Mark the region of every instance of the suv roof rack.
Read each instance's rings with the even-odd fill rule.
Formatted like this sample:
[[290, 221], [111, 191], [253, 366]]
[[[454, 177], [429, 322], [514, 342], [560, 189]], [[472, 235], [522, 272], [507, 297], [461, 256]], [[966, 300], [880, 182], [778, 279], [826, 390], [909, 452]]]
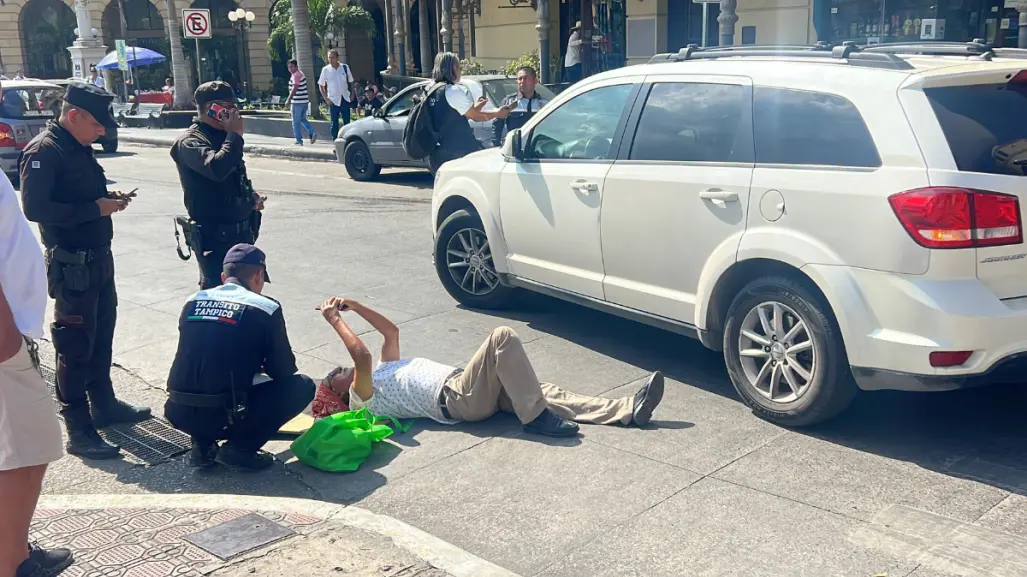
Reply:
[[839, 46], [833, 46], [825, 42], [819, 42], [814, 45], [753, 45], [701, 48], [693, 43], [675, 53], [660, 54], [650, 58], [649, 63], [667, 62], [734, 57], [759, 57], [774, 56], [792, 58], [811, 58], [844, 60], [848, 65], [873, 67], [900, 70], [914, 69], [910, 64], [893, 54], [868, 52], [864, 51], [854, 43], [846, 42]]
[[865, 53], [906, 54], [945, 56], [965, 56], [981, 60], [991, 60], [995, 54], [993, 48], [982, 39], [977, 38], [970, 42], [964, 43], [937, 41], [921, 42], [900, 42], [876, 44], [860, 47], [861, 51]]

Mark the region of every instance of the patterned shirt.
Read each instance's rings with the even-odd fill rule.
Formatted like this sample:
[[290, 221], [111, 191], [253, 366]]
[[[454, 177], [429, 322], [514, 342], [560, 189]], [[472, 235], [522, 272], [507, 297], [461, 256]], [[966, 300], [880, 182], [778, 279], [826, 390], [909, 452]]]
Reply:
[[350, 408], [354, 410], [366, 408], [374, 415], [391, 417], [396, 419], [429, 418], [443, 424], [454, 424], [458, 422], [444, 417], [440, 408], [438, 398], [443, 386], [459, 370], [454, 367], [435, 362], [424, 358], [384, 362], [380, 363], [372, 373], [373, 388], [374, 392], [369, 401], [361, 400], [352, 387], [350, 393]]
[[289, 82], [289, 90], [291, 95], [294, 85], [296, 88], [295, 95], [293, 93], [292, 104], [308, 104], [309, 102], [308, 87], [305, 76], [301, 71], [298, 70], [291, 75]]

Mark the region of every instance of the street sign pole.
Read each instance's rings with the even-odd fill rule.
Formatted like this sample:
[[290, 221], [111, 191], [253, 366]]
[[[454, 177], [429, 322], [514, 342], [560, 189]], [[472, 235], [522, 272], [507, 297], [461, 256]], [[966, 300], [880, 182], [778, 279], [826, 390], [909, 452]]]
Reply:
[[202, 75], [202, 60], [200, 39], [212, 38], [210, 18], [210, 11], [207, 9], [185, 9], [183, 12], [183, 32], [185, 39], [195, 39], [196, 53], [195, 61], [198, 85], [203, 82]]
[[702, 40], [701, 45], [704, 49], [707, 45], [708, 31], [708, 26], [709, 2], [703, 2], [702, 7]]
[[708, 26], [709, 4], [714, 3], [719, 4], [721, 0], [691, 0], [695, 3], [702, 4], [702, 34], [701, 47], [708, 47]]

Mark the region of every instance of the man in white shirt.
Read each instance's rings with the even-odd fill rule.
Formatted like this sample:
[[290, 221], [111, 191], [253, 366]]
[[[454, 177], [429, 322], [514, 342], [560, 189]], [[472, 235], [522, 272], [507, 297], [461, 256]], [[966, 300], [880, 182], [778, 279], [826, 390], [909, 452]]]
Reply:
[[89, 82], [100, 88], [106, 89], [105, 82], [95, 65], [90, 65], [90, 73]]
[[340, 62], [337, 49], [331, 49], [328, 54], [329, 63], [321, 70], [318, 84], [322, 97], [329, 103], [331, 123], [331, 129], [332, 140], [336, 138], [340, 127], [339, 118], [342, 114], [343, 125], [350, 123], [350, 105], [353, 97], [352, 93], [354, 82], [354, 78], [348, 65]]
[[54, 402], [39, 371], [34, 339], [42, 337], [47, 297], [47, 286], [42, 252], [19, 205], [16, 192], [5, 174], [0, 176], [0, 512], [0, 575], [20, 577], [39, 577], [57, 574], [73, 562], [71, 552], [65, 549], [47, 551], [28, 543], [29, 528], [48, 464], [63, 457], [61, 433], [54, 409]]
[[571, 33], [568, 42], [564, 65], [564, 81], [573, 83], [581, 79], [582, 72], [581, 57], [581, 48], [582, 44], [581, 35], [581, 22], [577, 21], [575, 25], [570, 30]]
[[[352, 409], [366, 408], [374, 415], [403, 419], [425, 417], [446, 425], [483, 420], [501, 411], [515, 413], [526, 432], [556, 437], [575, 436], [578, 431], [577, 423], [646, 426], [664, 394], [664, 379], [660, 372], [654, 372], [634, 396], [612, 399], [579, 395], [539, 381], [518, 337], [510, 327], [495, 328], [463, 370], [423, 358], [403, 359], [400, 354], [399, 329], [378, 312], [352, 299], [332, 297], [321, 306], [322, 313], [343, 341], [354, 362], [354, 367], [337, 368], [321, 383]], [[342, 311], [354, 311], [382, 334], [384, 341], [378, 366], [372, 369], [372, 354], [343, 319]]]

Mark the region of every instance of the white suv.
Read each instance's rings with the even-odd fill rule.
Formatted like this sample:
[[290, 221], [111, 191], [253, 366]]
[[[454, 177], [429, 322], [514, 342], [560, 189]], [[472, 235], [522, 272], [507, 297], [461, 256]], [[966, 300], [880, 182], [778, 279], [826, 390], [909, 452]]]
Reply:
[[859, 389], [946, 390], [998, 381], [1024, 382], [1027, 371], [1027, 249], [1023, 242], [1022, 204], [1027, 196], [1027, 51], [991, 49], [981, 44], [943, 44], [689, 49], [634, 66], [599, 74], [569, 88], [497, 148], [445, 164], [436, 177], [432, 209], [436, 269], [447, 291], [463, 304], [483, 308], [504, 307], [518, 288], [536, 291], [698, 337], [706, 347], [723, 351], [731, 380], [743, 400], [762, 417], [784, 425], [806, 425], [832, 417], [846, 408]]

